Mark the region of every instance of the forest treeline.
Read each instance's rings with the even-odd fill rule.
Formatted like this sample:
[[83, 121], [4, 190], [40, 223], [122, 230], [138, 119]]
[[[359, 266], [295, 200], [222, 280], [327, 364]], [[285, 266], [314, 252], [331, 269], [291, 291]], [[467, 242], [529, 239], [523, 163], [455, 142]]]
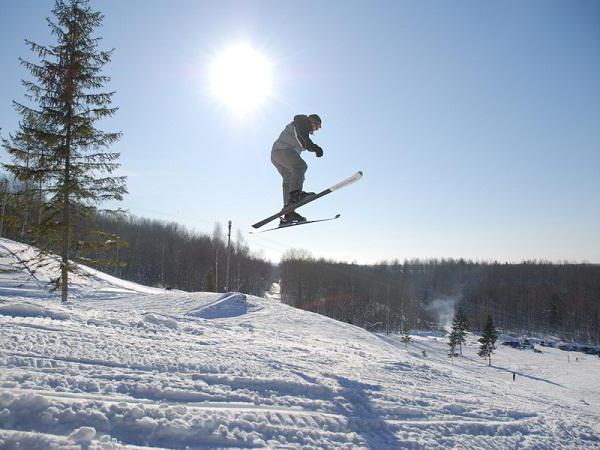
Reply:
[[293, 306], [319, 313], [372, 330], [397, 332], [405, 328], [439, 328], [449, 323], [456, 307], [462, 307], [471, 325], [471, 330], [481, 330], [489, 313], [500, 330], [518, 333], [550, 333], [563, 338], [600, 344], [600, 264], [556, 264], [534, 261], [517, 264], [474, 262], [461, 259], [396, 261], [374, 265], [359, 265], [313, 258], [304, 251], [290, 250], [279, 265], [282, 301]]
[[[83, 241], [73, 254], [75, 260], [120, 278], [146, 285], [190, 291], [204, 291], [223, 292], [227, 290], [236, 290], [262, 296], [270, 287], [274, 278], [274, 266], [269, 262], [253, 254], [239, 232], [232, 237], [229, 249], [229, 285], [226, 287], [227, 275], [228, 243], [226, 232], [221, 224], [216, 224], [211, 235], [193, 231], [176, 223], [137, 217], [127, 214], [110, 214], [98, 212], [91, 220], [77, 224], [74, 231], [74, 241], [77, 242], [78, 233], [90, 228], [98, 229], [97, 238], [101, 240], [97, 245], [91, 245], [89, 241]], [[4, 237], [38, 246], [40, 237], [30, 233], [32, 224], [39, 220], [43, 203], [29, 193], [25, 184], [0, 178], [1, 207], [0, 214], [0, 235]], [[44, 246], [53, 251], [52, 243], [46, 242]]]

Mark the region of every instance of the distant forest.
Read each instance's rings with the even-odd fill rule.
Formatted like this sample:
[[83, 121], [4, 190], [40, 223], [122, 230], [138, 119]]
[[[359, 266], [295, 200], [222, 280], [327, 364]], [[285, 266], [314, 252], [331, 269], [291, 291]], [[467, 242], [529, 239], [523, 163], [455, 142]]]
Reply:
[[[495, 324], [504, 332], [553, 334], [564, 339], [600, 344], [600, 264], [555, 264], [534, 261], [517, 264], [486, 263], [461, 260], [394, 261], [373, 265], [359, 265], [314, 258], [304, 250], [288, 250], [278, 267], [252, 253], [239, 231], [232, 240], [230, 250], [229, 286], [225, 286], [227, 265], [227, 239], [222, 225], [216, 224], [211, 235], [191, 231], [181, 225], [125, 215], [116, 216], [97, 213], [94, 222], [79, 225], [100, 229], [101, 245], [83, 246], [77, 253], [77, 260], [121, 278], [147, 285], [191, 291], [215, 291], [236, 290], [260, 296], [275, 282], [280, 281], [282, 302], [296, 307], [312, 311], [374, 331], [396, 332], [405, 329], [439, 328], [449, 323], [456, 307], [461, 306], [475, 332], [481, 330], [488, 313], [492, 314]], [[2, 187], [0, 235], [35, 245], [35, 237], [28, 234], [29, 225], [39, 217], [39, 204], [23, 190], [23, 186], [5, 179], [0, 181]]]
[[98, 214], [96, 224], [99, 229], [117, 236], [125, 242], [123, 248], [93, 255], [95, 260], [115, 258], [120, 262], [120, 267], [114, 267], [112, 272], [117, 277], [144, 284], [191, 291], [240, 291], [255, 295], [263, 296], [272, 285], [274, 266], [260, 257], [253, 256], [240, 233], [231, 239], [229, 258], [229, 286], [226, 285], [227, 275], [227, 238], [221, 225], [217, 223], [211, 235], [193, 232], [178, 224], [129, 216], [118, 218]]
[[369, 266], [336, 262], [312, 258], [304, 252], [294, 250], [287, 253], [279, 266], [282, 302], [372, 330], [396, 332], [402, 329], [438, 328], [448, 324], [455, 309], [460, 306], [466, 314], [472, 330], [481, 331], [488, 313], [494, 317], [494, 322], [501, 331], [526, 334], [531, 333], [553, 334], [563, 339], [600, 344], [600, 265], [588, 264], [554, 264], [536, 261], [513, 264], [472, 262], [460, 259], [394, 262]]

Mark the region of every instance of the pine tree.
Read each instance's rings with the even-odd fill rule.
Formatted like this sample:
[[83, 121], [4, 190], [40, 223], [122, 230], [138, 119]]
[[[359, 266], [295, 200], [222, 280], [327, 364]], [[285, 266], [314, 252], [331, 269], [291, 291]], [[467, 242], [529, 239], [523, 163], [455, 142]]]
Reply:
[[478, 353], [479, 357], [488, 358], [489, 364], [491, 367], [491, 356], [496, 348], [495, 343], [498, 338], [498, 334], [494, 325], [491, 315], [488, 315], [488, 318], [482, 336], [478, 341], [481, 345]]
[[463, 344], [467, 345], [466, 344], [466, 334], [469, 330], [470, 326], [468, 319], [464, 311], [460, 306], [458, 310], [460, 328], [463, 332]]
[[460, 355], [462, 356], [462, 346], [466, 344], [466, 335], [469, 326], [468, 321], [461, 308], [459, 308], [456, 312], [453, 319], [452, 326], [452, 331], [450, 336], [454, 343], [454, 349], [458, 346]]
[[459, 355], [456, 353], [456, 349], [458, 345], [458, 338], [457, 334], [454, 329], [450, 331], [449, 337], [449, 341], [448, 343], [449, 347], [449, 351], [448, 356], [452, 358]]
[[[56, 39], [56, 45], [41, 45], [26, 40], [29, 47], [41, 59], [38, 64], [20, 59], [21, 64], [31, 73], [35, 81], [22, 81], [33, 104], [29, 106], [14, 101], [15, 108], [22, 117], [20, 136], [30, 141], [25, 150], [18, 135], [2, 142], [13, 159], [13, 164], [5, 165], [19, 180], [44, 182], [44, 210], [35, 234], [43, 239], [48, 248], [59, 248], [61, 263], [60, 283], [63, 303], [68, 299], [68, 275], [75, 245], [80, 247], [90, 240], [97, 240], [88, 225], [89, 220], [96, 212], [95, 205], [108, 200], [121, 200], [126, 191], [125, 178], [111, 175], [119, 166], [117, 162], [119, 154], [105, 151], [120, 138], [120, 133], [106, 133], [94, 127], [95, 122], [112, 116], [118, 108], [111, 107], [112, 92], [99, 92], [110, 79], [101, 74], [102, 67], [110, 61], [112, 51], [102, 51], [98, 49], [100, 38], [93, 36], [94, 30], [102, 25], [102, 13], [92, 11], [87, 0], [57, 0], [53, 10], [56, 22], [47, 19], [51, 32]], [[74, 236], [77, 228], [79, 235]]]
[[[25, 240], [25, 234], [29, 235], [29, 226], [31, 221], [39, 225], [41, 220], [43, 197], [43, 189], [46, 172], [45, 165], [48, 151], [45, 144], [37, 139], [33, 131], [36, 127], [34, 115], [26, 115], [19, 126], [19, 130], [7, 140], [1, 141], [16, 163], [3, 165], [14, 175], [15, 179], [22, 183], [22, 189], [19, 193], [20, 201], [19, 211], [21, 216], [21, 240]], [[32, 217], [35, 208], [37, 211], [36, 217]]]
[[412, 340], [412, 339], [409, 333], [409, 329], [405, 326], [404, 325], [402, 332], [401, 342], [404, 343], [406, 348], [408, 347], [408, 345]]

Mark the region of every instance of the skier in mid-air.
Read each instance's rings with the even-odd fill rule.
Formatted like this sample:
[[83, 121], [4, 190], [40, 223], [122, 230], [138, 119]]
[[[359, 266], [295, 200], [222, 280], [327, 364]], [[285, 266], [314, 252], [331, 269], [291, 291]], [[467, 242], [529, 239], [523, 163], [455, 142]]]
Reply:
[[[315, 195], [315, 192], [303, 192], [304, 175], [307, 169], [307, 165], [300, 155], [302, 151], [307, 150], [315, 153], [317, 157], [323, 157], [323, 149], [312, 141], [309, 136], [321, 128], [321, 118], [316, 114], [310, 115], [296, 115], [291, 123], [287, 125], [273, 145], [271, 153], [271, 161], [283, 178], [283, 195], [284, 207], [290, 206], [310, 196]], [[280, 225], [306, 221], [306, 218], [294, 211], [286, 214], [280, 219]]]

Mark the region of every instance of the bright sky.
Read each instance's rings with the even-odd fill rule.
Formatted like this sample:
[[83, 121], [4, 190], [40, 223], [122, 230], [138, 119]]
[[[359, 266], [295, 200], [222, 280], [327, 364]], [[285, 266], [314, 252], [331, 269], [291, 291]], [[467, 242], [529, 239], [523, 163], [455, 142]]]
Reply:
[[[302, 248], [325, 258], [369, 263], [393, 258], [462, 257], [483, 260], [515, 261], [537, 259], [600, 262], [600, 2], [592, 0], [478, 2], [474, 1], [327, 1], [283, 2], [279, 1], [105, 0], [91, 3], [105, 14], [102, 48], [116, 48], [112, 62], [105, 68], [119, 113], [102, 128], [125, 133], [113, 150], [119, 151], [130, 194], [121, 205], [137, 215], [175, 221], [210, 234], [216, 221], [241, 229], [251, 248], [276, 261], [287, 248]], [[341, 220], [250, 236], [251, 225], [281, 207], [281, 179], [270, 161], [271, 144], [297, 113], [319, 113], [324, 127], [313, 138], [325, 151], [324, 157], [302, 153], [309, 166], [305, 189], [319, 191], [362, 169], [364, 180], [300, 210], [311, 219], [342, 213]], [[18, 57], [34, 60], [23, 39], [52, 44], [45, 18], [50, 15], [53, 0], [3, 0], [0, 4], [0, 126], [5, 137], [19, 122], [10, 101], [24, 101], [21, 79], [28, 76], [18, 64]], [[251, 71], [260, 105], [242, 118], [216, 96], [211, 66], [229, 48], [244, 44], [267, 62], [270, 85], [266, 87], [260, 71]]]

